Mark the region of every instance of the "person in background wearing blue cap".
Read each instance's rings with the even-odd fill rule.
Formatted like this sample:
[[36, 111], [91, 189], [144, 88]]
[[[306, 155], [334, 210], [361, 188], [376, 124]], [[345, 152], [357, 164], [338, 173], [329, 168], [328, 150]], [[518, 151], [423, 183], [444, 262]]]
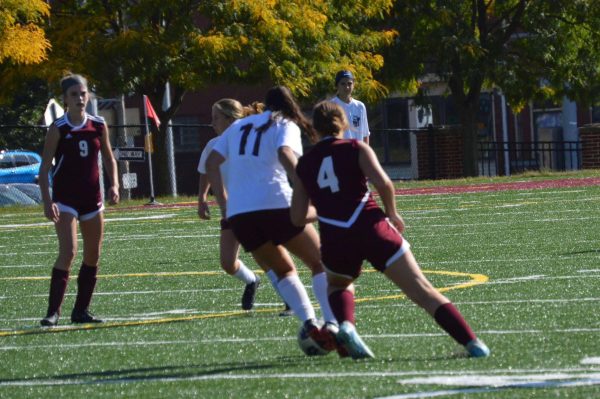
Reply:
[[335, 75], [336, 96], [329, 100], [339, 105], [344, 109], [349, 123], [349, 128], [344, 131], [344, 139], [355, 139], [363, 141], [368, 144], [370, 133], [368, 124], [367, 113], [364, 103], [353, 98], [352, 95], [354, 88], [354, 77], [351, 71], [345, 70], [341, 70]]

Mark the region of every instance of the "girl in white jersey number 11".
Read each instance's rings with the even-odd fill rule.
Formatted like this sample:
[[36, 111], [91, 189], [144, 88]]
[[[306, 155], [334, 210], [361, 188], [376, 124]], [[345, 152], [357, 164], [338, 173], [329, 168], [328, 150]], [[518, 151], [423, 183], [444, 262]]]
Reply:
[[[317, 327], [315, 313], [303, 284], [298, 277], [294, 263], [288, 251], [300, 258], [312, 271], [313, 291], [321, 307], [323, 318], [332, 326], [336, 322], [328, 302], [326, 277], [320, 258], [318, 234], [312, 225], [297, 227], [291, 223], [290, 210], [292, 190], [287, 177], [293, 175], [297, 159], [302, 153], [301, 129], [306, 131], [311, 127], [287, 88], [281, 86], [270, 89], [265, 98], [266, 112], [235, 121], [219, 138], [207, 160], [207, 174], [217, 200], [235, 235], [245, 250], [250, 253], [261, 267], [270, 267], [277, 275], [279, 292], [305, 326], [307, 333], [323, 347], [330, 350], [335, 349], [335, 344], [325, 332], [326, 328]], [[220, 166], [226, 159], [228, 167], [227, 194], [223, 188]]]

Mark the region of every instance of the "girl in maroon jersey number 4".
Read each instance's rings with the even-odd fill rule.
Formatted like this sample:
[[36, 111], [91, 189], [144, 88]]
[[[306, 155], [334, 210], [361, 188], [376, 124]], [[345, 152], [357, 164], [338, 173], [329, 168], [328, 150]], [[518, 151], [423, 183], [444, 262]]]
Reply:
[[[68, 75], [60, 81], [67, 112], [50, 126], [45, 140], [40, 171], [40, 187], [44, 204], [44, 216], [54, 222], [59, 244], [59, 252], [52, 270], [47, 314], [41, 321], [41, 326], [55, 326], [58, 322], [72, 264], [77, 252], [77, 227], [79, 223], [83, 244], [83, 259], [77, 280], [77, 294], [71, 317], [72, 323], [94, 323], [103, 322], [88, 311], [95, 285], [104, 231], [103, 204], [100, 187], [98, 156], [100, 152], [110, 181], [107, 197], [110, 204], [116, 204], [119, 200], [119, 190], [116, 162], [111, 149], [107, 126], [103, 118], [89, 114], [85, 111], [89, 96], [86, 79], [79, 75]], [[52, 173], [52, 195], [50, 195], [49, 173]]]
[[[478, 339], [460, 313], [449, 300], [435, 289], [423, 274], [412, 253], [409, 244], [401, 235], [404, 228], [403, 218], [397, 213], [394, 195], [394, 185], [382, 168], [373, 150], [363, 141], [341, 139], [348, 123], [343, 108], [331, 102], [321, 102], [314, 108], [313, 125], [317, 133], [317, 144], [298, 161], [291, 208], [292, 221], [299, 226], [315, 219], [319, 219], [321, 242], [321, 256], [328, 275], [330, 305], [340, 327], [336, 337], [342, 355], [350, 354], [355, 359], [373, 357], [373, 353], [356, 332], [355, 323], [353, 281], [360, 275], [362, 262], [366, 259], [379, 271], [392, 281], [415, 303], [429, 313], [449, 335], [466, 348], [467, 353], [473, 357], [487, 357], [490, 352], [486, 345]], [[368, 188], [367, 180], [373, 184], [380, 196], [384, 210], [378, 206]], [[316, 216], [311, 205], [316, 209]]]

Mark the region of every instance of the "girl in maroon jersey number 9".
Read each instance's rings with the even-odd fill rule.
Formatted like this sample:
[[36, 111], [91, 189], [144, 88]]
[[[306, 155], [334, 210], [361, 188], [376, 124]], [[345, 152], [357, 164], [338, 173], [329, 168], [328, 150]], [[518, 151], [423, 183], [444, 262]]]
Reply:
[[[102, 321], [91, 314], [88, 310], [95, 286], [104, 228], [103, 212], [104, 208], [100, 187], [98, 156], [100, 152], [110, 181], [110, 186], [107, 192], [109, 203], [116, 204], [119, 200], [119, 190], [116, 162], [110, 146], [108, 128], [103, 118], [89, 114], [85, 111], [89, 96], [86, 79], [79, 75], [68, 75], [60, 81], [67, 112], [50, 126], [45, 140], [40, 171], [40, 187], [44, 204], [44, 215], [54, 223], [59, 243], [59, 252], [52, 270], [47, 314], [41, 321], [42, 326], [56, 326], [58, 322], [72, 264], [77, 252], [77, 224], [78, 220], [83, 242], [83, 260], [77, 280], [77, 295], [71, 317], [72, 323], [97, 323]], [[52, 173], [52, 197], [50, 194], [49, 173]]]

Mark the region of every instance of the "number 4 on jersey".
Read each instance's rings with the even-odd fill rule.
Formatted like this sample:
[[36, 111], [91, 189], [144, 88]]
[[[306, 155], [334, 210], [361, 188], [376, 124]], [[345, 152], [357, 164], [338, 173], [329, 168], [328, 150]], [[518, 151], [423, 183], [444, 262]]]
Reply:
[[326, 156], [323, 160], [320, 166], [317, 178], [317, 183], [321, 189], [329, 188], [332, 193], [339, 192], [339, 182], [337, 177], [335, 174], [333, 166], [333, 161], [331, 156]]

